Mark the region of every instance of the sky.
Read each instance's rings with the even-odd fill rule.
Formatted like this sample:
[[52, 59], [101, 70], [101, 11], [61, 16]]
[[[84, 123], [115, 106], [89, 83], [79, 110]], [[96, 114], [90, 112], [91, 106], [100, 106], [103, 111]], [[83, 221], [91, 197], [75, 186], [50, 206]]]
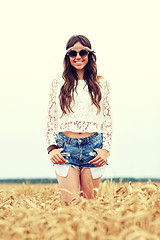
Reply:
[[55, 178], [55, 173], [46, 150], [45, 125], [47, 113], [49, 86], [51, 81], [62, 74], [66, 43], [72, 35], [82, 34], [89, 38], [92, 44], [92, 48], [96, 51], [98, 72], [106, 78], [110, 85], [112, 118], [113, 122], [113, 138], [108, 167], [103, 177], [111, 177], [160, 178], [160, 136], [160, 97], [159, 93], [160, 87], [160, 35], [159, 31], [160, 13], [160, 0], [115, 0], [111, 1], [105, 0], [93, 1], [55, 0], [4, 0], [0, 0], [0, 27], [1, 31], [0, 46], [0, 109], [1, 113], [0, 124], [0, 178]]

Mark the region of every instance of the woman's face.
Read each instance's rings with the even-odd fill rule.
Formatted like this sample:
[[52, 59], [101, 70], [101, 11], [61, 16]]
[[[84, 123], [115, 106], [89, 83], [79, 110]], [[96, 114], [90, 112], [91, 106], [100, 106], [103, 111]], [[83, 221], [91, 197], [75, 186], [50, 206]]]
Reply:
[[79, 53], [83, 48], [84, 50], [84, 46], [79, 42], [78, 42], [73, 46], [72, 50], [75, 50], [77, 52], [77, 56], [75, 57], [68, 57], [70, 58], [70, 62], [73, 67], [78, 71], [80, 70], [80, 71], [85, 69], [86, 64], [87, 66], [88, 60], [88, 53], [86, 56], [82, 57], [79, 54]]

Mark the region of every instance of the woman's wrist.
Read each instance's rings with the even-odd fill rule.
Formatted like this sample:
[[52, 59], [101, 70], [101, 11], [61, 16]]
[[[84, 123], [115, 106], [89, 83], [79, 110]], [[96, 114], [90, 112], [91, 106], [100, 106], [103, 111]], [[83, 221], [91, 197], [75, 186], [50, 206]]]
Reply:
[[47, 148], [48, 154], [49, 154], [52, 150], [57, 149], [59, 148], [55, 145], [51, 145]]

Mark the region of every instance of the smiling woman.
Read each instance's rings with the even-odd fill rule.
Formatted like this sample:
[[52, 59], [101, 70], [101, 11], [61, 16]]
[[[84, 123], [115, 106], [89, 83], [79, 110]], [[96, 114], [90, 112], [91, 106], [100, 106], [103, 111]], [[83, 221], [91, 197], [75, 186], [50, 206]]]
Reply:
[[112, 126], [109, 99], [109, 91], [108, 84], [105, 79], [97, 75], [96, 57], [95, 52], [91, 50], [91, 44], [85, 36], [77, 35], [70, 38], [66, 46], [66, 52], [64, 60], [64, 70], [62, 78], [54, 79], [51, 87], [48, 114], [47, 131], [46, 135], [48, 144], [48, 151], [50, 158], [54, 165], [59, 185], [62, 189], [66, 189], [68, 191], [62, 193], [62, 197], [69, 202], [75, 198], [75, 202], [79, 201], [79, 195], [89, 198], [96, 196], [91, 190], [90, 182], [93, 188], [98, 188], [107, 164], [107, 160], [111, 146]]
[[81, 76], [83, 77], [84, 71], [84, 69], [88, 62], [88, 54], [89, 54], [91, 50], [89, 48], [85, 47], [79, 42], [78, 42], [76, 43], [75, 43], [73, 47], [72, 47], [67, 50], [67, 54], [70, 58], [70, 62], [73, 67], [75, 68], [77, 73], [80, 78], [81, 79], [82, 79]]
[[[80, 79], [83, 79], [84, 69], [88, 62], [88, 53], [85, 49], [84, 51], [84, 46], [79, 42], [77, 42], [73, 47], [72, 49], [68, 54], [70, 58], [70, 62], [73, 67], [75, 68], [78, 75]], [[76, 57], [75, 55], [74, 53], [76, 53]]]

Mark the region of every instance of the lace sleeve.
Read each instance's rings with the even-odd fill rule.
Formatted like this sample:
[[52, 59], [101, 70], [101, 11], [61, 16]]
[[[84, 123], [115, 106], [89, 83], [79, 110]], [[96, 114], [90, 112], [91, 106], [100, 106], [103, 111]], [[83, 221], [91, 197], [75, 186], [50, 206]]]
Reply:
[[48, 111], [47, 115], [46, 132], [46, 138], [48, 146], [52, 145], [56, 145], [57, 128], [58, 118], [56, 104], [56, 95], [57, 85], [57, 81], [58, 80], [54, 79], [53, 80], [50, 87], [49, 92], [49, 98]]
[[103, 116], [103, 121], [102, 125], [103, 133], [103, 149], [107, 149], [105, 150], [110, 151], [112, 140], [112, 120], [111, 116], [110, 101], [110, 97], [109, 84], [106, 80], [103, 85], [103, 102], [102, 106]]

